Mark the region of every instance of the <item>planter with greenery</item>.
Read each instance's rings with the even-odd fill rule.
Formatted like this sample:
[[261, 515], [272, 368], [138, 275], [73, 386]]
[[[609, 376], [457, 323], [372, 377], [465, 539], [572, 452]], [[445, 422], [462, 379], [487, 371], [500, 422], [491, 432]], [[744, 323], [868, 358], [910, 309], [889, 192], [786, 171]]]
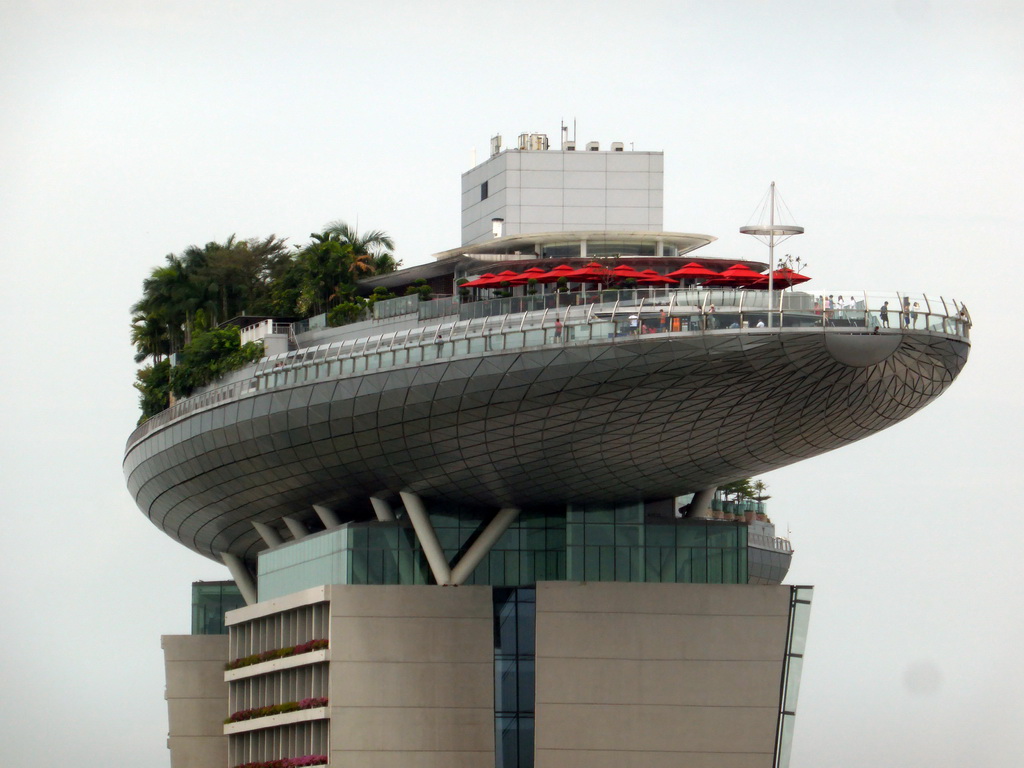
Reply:
[[235, 768], [303, 768], [310, 766], [326, 765], [329, 758], [325, 755], [307, 755], [305, 756], [290, 758], [283, 758], [269, 761], [251, 762], [237, 765]]
[[260, 653], [238, 658], [226, 664], [225, 669], [229, 671], [267, 661], [299, 655], [314, 651], [328, 648], [328, 639], [316, 639], [311, 641], [294, 646], [271, 650]]
[[301, 700], [237, 711], [225, 719], [224, 723], [228, 724], [240, 722], [276, 715], [318, 708], [327, 706], [329, 700], [325, 697], [316, 697]]

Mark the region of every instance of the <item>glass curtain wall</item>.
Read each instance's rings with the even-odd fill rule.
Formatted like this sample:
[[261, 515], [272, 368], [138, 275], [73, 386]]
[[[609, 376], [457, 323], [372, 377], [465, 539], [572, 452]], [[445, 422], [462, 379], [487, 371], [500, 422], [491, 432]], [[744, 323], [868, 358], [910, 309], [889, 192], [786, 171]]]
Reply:
[[493, 592], [494, 616], [495, 736], [496, 768], [533, 768], [534, 760], [536, 595], [535, 588], [495, 588]]

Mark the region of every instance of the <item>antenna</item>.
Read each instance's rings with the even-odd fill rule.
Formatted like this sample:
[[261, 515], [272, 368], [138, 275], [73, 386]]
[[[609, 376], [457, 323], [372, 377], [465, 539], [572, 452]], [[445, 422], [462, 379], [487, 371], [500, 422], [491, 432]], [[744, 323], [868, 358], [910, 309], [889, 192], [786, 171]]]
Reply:
[[769, 199], [769, 219], [768, 226], [758, 225], [740, 227], [739, 232], [757, 237], [769, 246], [768, 302], [767, 311], [768, 318], [767, 327], [772, 328], [772, 319], [774, 284], [774, 247], [777, 242], [781, 243], [790, 237], [804, 232], [804, 228], [796, 225], [785, 225], [776, 223], [776, 185], [774, 181], [770, 184]]

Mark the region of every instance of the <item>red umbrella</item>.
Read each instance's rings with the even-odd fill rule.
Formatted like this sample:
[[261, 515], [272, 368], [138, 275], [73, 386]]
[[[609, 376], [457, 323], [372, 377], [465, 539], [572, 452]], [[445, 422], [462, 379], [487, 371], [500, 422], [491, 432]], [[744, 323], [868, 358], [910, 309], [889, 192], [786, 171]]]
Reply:
[[510, 270], [506, 270], [495, 275], [495, 283], [499, 285], [504, 282], [509, 282], [511, 285], [511, 281], [519, 277], [519, 274]]
[[563, 264], [553, 268], [549, 271], [535, 278], [541, 283], [550, 283], [557, 282], [560, 277], [566, 276], [574, 271], [574, 269], [567, 265]]
[[643, 274], [628, 264], [620, 264], [612, 269], [611, 272], [617, 277], [624, 279], [639, 279]]
[[638, 284], [645, 285], [678, 285], [678, 280], [658, 273], [652, 269], [648, 269], [642, 271], [638, 280]]
[[496, 278], [492, 273], [486, 273], [462, 285], [461, 287], [471, 288], [476, 288], [489, 287], [489, 284]]
[[[783, 289], [806, 282], [811, 279], [787, 267], [784, 267], [777, 270], [773, 273], [773, 288], [778, 289]], [[747, 286], [751, 288], [768, 290], [768, 275], [762, 275], [759, 280]]]
[[589, 282], [596, 283], [607, 283], [611, 278], [612, 273], [604, 266], [595, 262], [591, 262], [590, 264], [566, 274], [565, 277], [571, 282], [585, 283]]
[[547, 274], [542, 268], [536, 267], [531, 267], [513, 279], [508, 280], [511, 285], [526, 285], [530, 279], [535, 279], [539, 281], [539, 278]]
[[694, 262], [691, 262], [674, 271], [667, 274], [666, 277], [685, 279], [697, 279], [709, 277], [718, 277], [718, 273], [706, 267]]
[[760, 280], [764, 276], [741, 264], [735, 264], [724, 271], [715, 278], [705, 281], [704, 285], [740, 286], [753, 284]]

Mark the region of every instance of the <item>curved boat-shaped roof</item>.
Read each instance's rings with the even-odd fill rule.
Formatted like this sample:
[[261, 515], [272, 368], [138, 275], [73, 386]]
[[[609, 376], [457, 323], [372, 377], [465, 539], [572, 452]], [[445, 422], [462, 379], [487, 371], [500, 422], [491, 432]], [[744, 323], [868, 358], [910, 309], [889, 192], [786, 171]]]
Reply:
[[123, 470], [139, 507], [164, 531], [199, 553], [216, 558], [225, 551], [252, 561], [265, 545], [252, 525], [293, 517], [317, 526], [313, 505], [329, 506], [342, 520], [365, 518], [368, 496], [405, 491], [490, 512], [499, 507], [667, 498], [771, 470], [849, 444], [910, 416], [944, 391], [966, 363], [970, 343], [958, 333], [907, 328], [871, 333], [863, 329], [799, 327], [667, 332], [622, 336], [592, 330], [586, 341], [548, 323], [539, 337], [503, 335], [499, 350], [493, 336], [449, 333], [451, 353], [431, 351], [433, 359], [389, 358], [390, 367], [345, 373], [320, 362], [300, 375], [272, 372], [258, 390], [253, 379], [203, 401], [202, 408], [138, 432], [130, 439]]

